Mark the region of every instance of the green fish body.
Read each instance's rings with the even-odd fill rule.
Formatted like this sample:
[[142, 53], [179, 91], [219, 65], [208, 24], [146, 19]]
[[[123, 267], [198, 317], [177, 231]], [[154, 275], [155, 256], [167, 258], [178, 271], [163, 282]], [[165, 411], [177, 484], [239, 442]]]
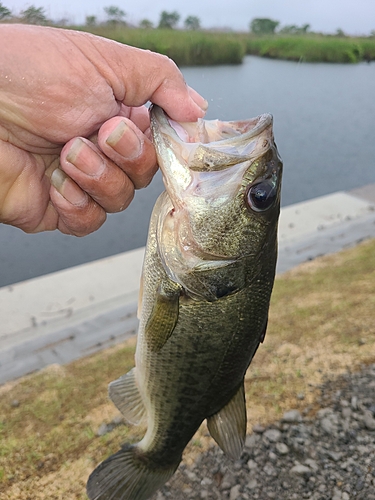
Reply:
[[151, 219], [143, 271], [139, 312], [140, 317], [135, 368], [109, 385], [109, 395], [114, 403], [129, 421], [136, 424], [143, 420], [147, 423], [147, 431], [143, 439], [135, 445], [127, 445], [99, 465], [90, 476], [87, 489], [90, 500], [146, 500], [170, 478], [180, 463], [184, 448], [206, 418], [209, 432], [226, 454], [235, 459], [240, 457], [246, 433], [246, 411], [244, 389], [245, 373], [266, 331], [270, 297], [273, 285], [277, 255], [277, 226], [279, 213], [282, 165], [273, 139], [271, 115], [262, 115], [254, 119], [240, 122], [200, 121], [196, 124], [181, 124], [168, 119], [161, 108], [154, 106], [151, 111], [151, 129], [166, 189], [156, 202]]

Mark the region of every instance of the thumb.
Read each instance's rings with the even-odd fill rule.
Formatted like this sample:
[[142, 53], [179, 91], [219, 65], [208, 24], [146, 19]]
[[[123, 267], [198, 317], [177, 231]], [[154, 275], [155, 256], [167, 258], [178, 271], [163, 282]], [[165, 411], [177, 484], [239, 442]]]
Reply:
[[187, 86], [181, 72], [172, 60], [163, 55], [129, 46], [90, 34], [72, 31], [67, 33], [96, 67], [99, 72], [103, 75], [112, 87], [115, 98], [127, 106], [140, 106], [150, 101], [162, 107], [171, 118], [180, 121], [195, 121], [199, 118], [204, 116], [208, 106], [207, 101], [193, 89]]

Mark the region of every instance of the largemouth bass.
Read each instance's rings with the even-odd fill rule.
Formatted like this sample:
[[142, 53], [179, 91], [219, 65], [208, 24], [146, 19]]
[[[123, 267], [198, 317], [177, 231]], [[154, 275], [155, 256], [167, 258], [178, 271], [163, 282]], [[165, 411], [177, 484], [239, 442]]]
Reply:
[[166, 189], [156, 202], [151, 219], [144, 263], [139, 310], [140, 320], [134, 369], [109, 385], [110, 398], [127, 419], [136, 424], [145, 419], [148, 428], [144, 437], [138, 444], [127, 444], [97, 467], [88, 480], [87, 492], [90, 500], [143, 500], [148, 498], [172, 476], [180, 463], [184, 449], [205, 418], [211, 435], [226, 454], [235, 460], [241, 454], [246, 432], [246, 412], [244, 386], [245, 373], [266, 331], [270, 297], [273, 285], [277, 255], [277, 227], [279, 214], [282, 165], [273, 139], [272, 118], [268, 113], [247, 121], [228, 122], [200, 120], [196, 123], [176, 123], [169, 119], [160, 107], [154, 106], [151, 111], [151, 130]]

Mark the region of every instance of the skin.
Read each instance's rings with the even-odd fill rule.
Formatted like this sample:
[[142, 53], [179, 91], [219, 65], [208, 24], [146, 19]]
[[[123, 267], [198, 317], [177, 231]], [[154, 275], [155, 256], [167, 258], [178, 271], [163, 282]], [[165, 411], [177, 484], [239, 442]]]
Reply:
[[194, 121], [203, 116], [208, 104], [200, 95], [186, 85], [180, 72], [174, 63], [165, 56], [127, 46], [86, 33], [44, 27], [17, 25], [0, 25], [0, 165], [0, 222], [12, 225], [30, 233], [57, 229], [66, 234], [83, 236], [97, 230], [105, 221], [107, 213], [124, 210], [132, 200], [135, 190], [147, 186], [157, 169], [156, 153], [150, 140], [148, 111], [143, 105], [149, 100], [162, 107], [172, 119], [179, 121]]

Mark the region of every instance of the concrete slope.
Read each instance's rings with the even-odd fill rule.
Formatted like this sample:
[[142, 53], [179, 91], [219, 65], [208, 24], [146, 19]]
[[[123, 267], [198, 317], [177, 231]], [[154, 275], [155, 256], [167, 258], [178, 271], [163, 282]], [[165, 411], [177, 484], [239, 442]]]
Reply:
[[[0, 288], [0, 384], [32, 372], [53, 363], [63, 364], [123, 341], [136, 333], [137, 327], [136, 308], [144, 249], [136, 250], [9, 286]], [[365, 239], [375, 237], [375, 184], [349, 192], [339, 192], [283, 208], [281, 212], [279, 231], [279, 256], [277, 272], [281, 273], [305, 261], [352, 246]]]

